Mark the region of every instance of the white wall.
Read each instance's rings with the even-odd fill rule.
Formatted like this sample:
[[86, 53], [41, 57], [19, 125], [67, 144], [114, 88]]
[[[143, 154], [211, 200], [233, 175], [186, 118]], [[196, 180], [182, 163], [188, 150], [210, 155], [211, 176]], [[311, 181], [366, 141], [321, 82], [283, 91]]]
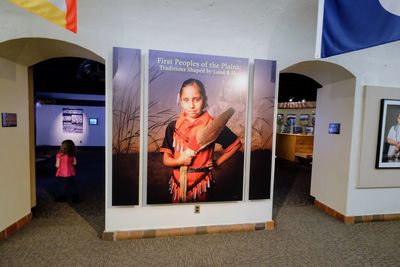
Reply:
[[[106, 105], [112, 107], [112, 46], [142, 48], [146, 58], [148, 49], [154, 49], [252, 58], [275, 59], [278, 63], [278, 71], [298, 62], [314, 59], [314, 45], [317, 16], [317, 0], [295, 0], [275, 1], [252, 0], [248, 1], [230, 0], [206, 1], [187, 0], [169, 1], [163, 0], [147, 1], [143, 0], [127, 1], [117, 0], [111, 3], [105, 0], [78, 1], [78, 35], [69, 32], [5, 1], [0, 1], [0, 42], [21, 37], [42, 37], [63, 40], [89, 49], [105, 59], [106, 63]], [[400, 47], [399, 42], [325, 59], [342, 66], [355, 75], [357, 80], [355, 87], [354, 110], [350, 112], [350, 107], [346, 106], [345, 110], [354, 114], [351, 125], [341, 121], [343, 134], [352, 128], [349, 138], [350, 155], [344, 155], [344, 151], [336, 151], [347, 160], [351, 160], [351, 165], [339, 164], [336, 171], [329, 166], [333, 173], [328, 176], [324, 175], [328, 183], [333, 186], [335, 194], [326, 190], [328, 205], [339, 206], [338, 211], [354, 214], [384, 211], [387, 204], [399, 195], [397, 190], [389, 189], [354, 189], [357, 183], [361, 141], [358, 140], [362, 130], [362, 86], [367, 85], [398, 86], [400, 82], [400, 62], [396, 56]], [[230, 203], [226, 205], [208, 203], [200, 216], [192, 214], [191, 205], [174, 206], [121, 208], [111, 207], [111, 120], [111, 109], [107, 109], [106, 152], [107, 156], [106, 177], [106, 230], [125, 229], [137, 229], [150, 227], [161, 228], [167, 225], [178, 224], [171, 215], [184, 219], [182, 225], [199, 225], [271, 220], [272, 214], [272, 201]], [[25, 46], [0, 52], [17, 61], [21, 60], [30, 61], [24, 57], [33, 47]], [[360, 204], [347, 209], [343, 199]], [[371, 199], [375, 200], [374, 205], [361, 208], [361, 203], [368, 203]], [[330, 149], [318, 152], [323, 156], [335, 148], [331, 144]], [[331, 96], [347, 93], [335, 87], [338, 93], [331, 92]], [[330, 139], [340, 142], [344, 134]], [[146, 90], [147, 78], [145, 73], [143, 84]], [[4, 165], [10, 162], [2, 160], [0, 164]], [[349, 106], [348, 97], [343, 97]], [[318, 106], [315, 114], [320, 114]], [[326, 124], [322, 130], [327, 131]], [[336, 185], [338, 178], [340, 183]]]
[[[130, 2], [117, 0], [111, 5], [105, 0], [95, 1], [78, 1], [78, 34], [73, 34], [6, 2], [0, 2], [0, 41], [29, 36], [60, 39], [87, 48], [106, 59], [106, 105], [112, 107], [112, 46], [141, 48], [146, 59], [148, 49], [154, 49], [239, 57], [269, 59], [276, 59], [291, 62], [306, 59], [313, 55], [313, 40], [316, 17], [316, 6], [314, 1], [301, 2], [293, 0], [289, 1], [230, 1], [226, 0], [218, 1], [149, 1], [139, 0]], [[221, 203], [216, 204], [212, 203], [202, 204], [202, 211], [200, 215], [194, 215], [192, 205], [139, 207], [125, 208], [111, 207], [111, 121], [107, 120], [106, 145], [107, 163], [106, 170], [106, 230], [152, 228], [162, 228], [168, 225], [191, 225], [228, 224], [246, 222], [260, 222], [272, 219], [272, 200], [233, 202], [225, 205]], [[8, 53], [19, 61], [19, 53], [27, 51], [23, 48]], [[111, 108], [106, 113], [107, 118], [111, 118]], [[146, 90], [147, 81], [145, 76], [143, 83]], [[182, 223], [177, 222], [176, 217], [182, 218]], [[283, 51], [294, 51], [289, 53]]]
[[[364, 100], [363, 129], [361, 139], [360, 162], [358, 179], [351, 180], [349, 186], [348, 213], [354, 215], [365, 215], [399, 213], [400, 207], [400, 189], [398, 186], [400, 182], [399, 173], [399, 169], [375, 169], [375, 161], [377, 146], [379, 124], [380, 104], [381, 99], [400, 99], [400, 88], [388, 87], [368, 86], [364, 88]], [[388, 187], [386, 188], [378, 188], [380, 187]]]
[[31, 204], [30, 193], [29, 137], [28, 87], [28, 75], [27, 68], [4, 59], [0, 57], [0, 112], [13, 113], [17, 113], [17, 127], [0, 127], [0, 145], [1, 149], [0, 158], [0, 187], [1, 191], [0, 196], [0, 232], [30, 213]]
[[[334, 57], [329, 60], [344, 67], [353, 73], [357, 78], [354, 106], [353, 128], [350, 159], [351, 163], [349, 171], [349, 178], [347, 198], [347, 206], [346, 215], [351, 216], [377, 214], [400, 213], [400, 192], [399, 188], [357, 188], [360, 177], [361, 152], [363, 144], [361, 140], [362, 135], [365, 99], [364, 97], [365, 91], [364, 86], [398, 87], [400, 83], [400, 75], [397, 74], [400, 67], [400, 62], [397, 57], [400, 46], [400, 41], [387, 44]], [[376, 149], [376, 138], [372, 142], [368, 141], [373, 148]], [[378, 107], [373, 107], [365, 106], [366, 109]], [[373, 127], [378, 128], [378, 123]], [[380, 179], [377, 175], [375, 179]]]
[[[66, 139], [71, 139], [78, 146], [105, 146], [105, 107], [87, 106], [47, 105], [41, 105], [40, 107], [36, 107], [36, 146], [43, 145], [60, 146], [62, 141]], [[83, 133], [63, 133], [63, 108], [82, 109], [83, 113]], [[88, 120], [91, 118], [98, 118], [98, 125], [89, 125]]]
[[[346, 211], [347, 190], [349, 179], [350, 153], [351, 145], [355, 83], [355, 79], [350, 79], [344, 81], [325, 85], [321, 88], [317, 90], [317, 98], [316, 117], [314, 139], [314, 151], [310, 193], [319, 201], [345, 215]], [[329, 134], [328, 129], [329, 123], [340, 123], [340, 134]]]

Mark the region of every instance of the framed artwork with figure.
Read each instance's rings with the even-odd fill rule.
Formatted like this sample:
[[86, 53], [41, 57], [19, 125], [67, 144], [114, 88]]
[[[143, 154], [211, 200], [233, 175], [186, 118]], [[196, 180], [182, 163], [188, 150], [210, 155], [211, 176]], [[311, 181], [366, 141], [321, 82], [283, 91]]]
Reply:
[[382, 99], [381, 103], [379, 125], [378, 140], [377, 144], [376, 167], [377, 169], [388, 168], [400, 168], [400, 100], [388, 99]]

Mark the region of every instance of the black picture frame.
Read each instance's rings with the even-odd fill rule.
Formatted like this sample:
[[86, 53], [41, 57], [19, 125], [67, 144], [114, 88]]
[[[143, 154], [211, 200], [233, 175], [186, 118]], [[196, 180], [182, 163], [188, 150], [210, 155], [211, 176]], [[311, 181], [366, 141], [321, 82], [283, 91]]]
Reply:
[[380, 169], [389, 169], [400, 168], [400, 149], [395, 146], [393, 142], [400, 144], [400, 100], [394, 99], [381, 99], [378, 134], [377, 148], [375, 168]]

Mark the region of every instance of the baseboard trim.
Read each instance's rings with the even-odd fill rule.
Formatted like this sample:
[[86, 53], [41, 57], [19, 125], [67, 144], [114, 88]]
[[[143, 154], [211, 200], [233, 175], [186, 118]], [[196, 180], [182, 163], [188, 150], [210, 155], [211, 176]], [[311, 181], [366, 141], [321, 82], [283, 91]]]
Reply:
[[134, 239], [151, 238], [155, 238], [173, 236], [202, 235], [200, 234], [213, 234], [235, 232], [248, 232], [262, 230], [274, 230], [275, 226], [274, 220], [261, 223], [240, 224], [228, 225], [214, 225], [210, 226], [188, 227], [180, 228], [158, 229], [141, 230], [123, 231], [107, 232], [103, 232], [102, 239], [106, 241], [112, 241]]
[[350, 216], [346, 216], [337, 211], [322, 203], [315, 199], [314, 202], [314, 206], [323, 211], [327, 214], [345, 223], [346, 224], [354, 224], [354, 217]]
[[350, 216], [346, 216], [342, 214], [322, 203], [317, 200], [314, 200], [314, 206], [320, 209], [329, 215], [345, 223], [345, 224], [366, 223], [370, 222], [387, 221], [396, 221], [400, 220], [400, 214], [384, 214], [370, 215]]
[[32, 217], [32, 213], [29, 213], [29, 214], [25, 216], [16, 222], [9, 226], [4, 230], [0, 232], [0, 240], [3, 240], [8, 238], [16, 232], [21, 229], [27, 224], [31, 221]]

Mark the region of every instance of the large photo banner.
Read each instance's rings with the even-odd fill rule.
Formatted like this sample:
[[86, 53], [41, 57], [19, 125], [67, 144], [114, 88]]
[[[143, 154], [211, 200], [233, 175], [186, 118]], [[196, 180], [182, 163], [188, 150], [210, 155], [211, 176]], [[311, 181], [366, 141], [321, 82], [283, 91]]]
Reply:
[[248, 90], [248, 59], [240, 58], [150, 50], [149, 55], [148, 135], [147, 204], [153, 204], [216, 201], [235, 201], [242, 200], [243, 190], [243, 176], [244, 160], [243, 145], [245, 140], [246, 110], [246, 105]]
[[251, 143], [250, 166], [249, 200], [260, 199], [270, 199], [271, 174], [272, 152], [274, 112], [276, 73], [276, 61], [268, 60], [260, 60], [256, 59], [254, 62], [254, 78], [253, 99], [251, 127]]
[[141, 57], [140, 50], [136, 49], [113, 47], [113, 90], [112, 143], [112, 205], [137, 205], [139, 192], [139, 165], [140, 143], [140, 96], [141, 74]]

